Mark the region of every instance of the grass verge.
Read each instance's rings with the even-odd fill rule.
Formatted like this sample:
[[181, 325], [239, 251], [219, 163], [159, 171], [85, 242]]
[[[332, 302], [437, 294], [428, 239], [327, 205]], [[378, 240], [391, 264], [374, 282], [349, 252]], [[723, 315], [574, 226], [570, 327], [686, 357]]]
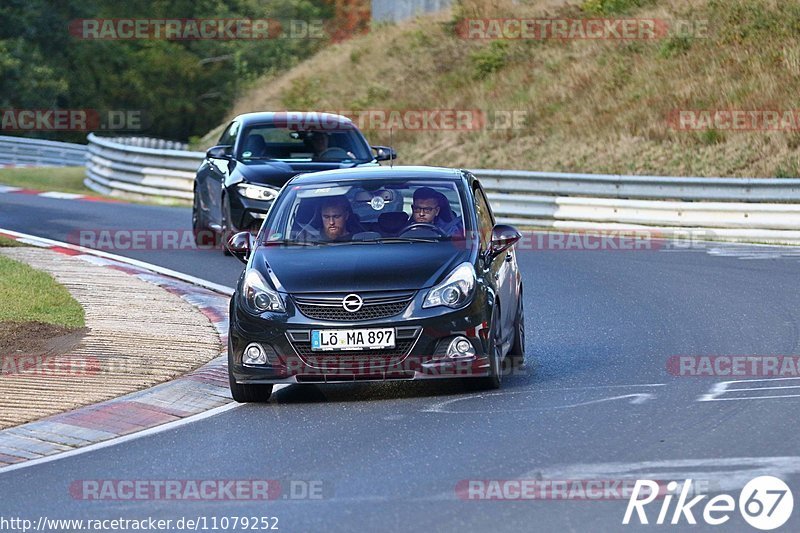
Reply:
[[25, 245], [13, 239], [0, 235], [0, 248], [7, 247], [21, 247]]
[[36, 270], [25, 264], [0, 256], [0, 316], [0, 324], [4, 322], [41, 322], [73, 328], [84, 327], [84, 310], [62, 285], [58, 284], [53, 277], [46, 273]]
[[[8, 168], [0, 169], [0, 184], [36, 190], [61, 192], [95, 196], [104, 196], [84, 186], [83, 182], [86, 176], [84, 167], [44, 167], [40, 168]], [[171, 206], [183, 207], [191, 205], [191, 201], [187, 200], [168, 198], [140, 198], [122, 199], [127, 202], [148, 205]]]
[[79, 194], [96, 194], [82, 184], [85, 177], [85, 167], [42, 167], [40, 168], [10, 168], [0, 169], [0, 183], [10, 186], [45, 191], [54, 191]]

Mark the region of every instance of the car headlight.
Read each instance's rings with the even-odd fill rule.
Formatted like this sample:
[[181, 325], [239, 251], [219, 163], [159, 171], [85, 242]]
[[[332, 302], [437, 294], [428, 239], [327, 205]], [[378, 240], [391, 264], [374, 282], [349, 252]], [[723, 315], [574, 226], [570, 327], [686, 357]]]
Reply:
[[428, 308], [440, 306], [446, 306], [452, 308], [457, 308], [462, 306], [469, 301], [475, 289], [476, 283], [476, 275], [473, 265], [469, 263], [462, 263], [454, 269], [442, 283], [430, 289], [423, 303], [423, 308]]
[[252, 312], [256, 314], [260, 314], [264, 312], [285, 312], [285, 308], [282, 300], [280, 296], [277, 292], [270, 288], [260, 273], [256, 270], [251, 268], [247, 270], [242, 287], [242, 297], [246, 307]]
[[237, 185], [237, 191], [243, 196], [249, 199], [268, 201], [274, 200], [278, 193], [277, 189], [270, 187], [243, 183]]

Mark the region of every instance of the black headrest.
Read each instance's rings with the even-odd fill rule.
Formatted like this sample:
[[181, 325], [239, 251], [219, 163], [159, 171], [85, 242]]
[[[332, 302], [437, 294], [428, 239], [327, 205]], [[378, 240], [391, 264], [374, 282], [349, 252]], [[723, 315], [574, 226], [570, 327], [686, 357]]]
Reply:
[[260, 157], [264, 154], [266, 147], [266, 143], [264, 139], [261, 135], [257, 134], [249, 134], [245, 142], [243, 152], [251, 152], [252, 156]]
[[446, 223], [452, 221], [454, 217], [449, 201], [445, 195], [437, 191], [438, 202], [440, 209], [438, 219]]
[[316, 213], [316, 206], [314, 200], [301, 200], [296, 212], [295, 222], [301, 224], [306, 224], [310, 223], [313, 219]]
[[408, 224], [408, 215], [404, 212], [400, 211], [398, 212], [390, 212], [382, 213], [378, 218], [378, 224], [381, 230], [387, 233], [396, 233]]

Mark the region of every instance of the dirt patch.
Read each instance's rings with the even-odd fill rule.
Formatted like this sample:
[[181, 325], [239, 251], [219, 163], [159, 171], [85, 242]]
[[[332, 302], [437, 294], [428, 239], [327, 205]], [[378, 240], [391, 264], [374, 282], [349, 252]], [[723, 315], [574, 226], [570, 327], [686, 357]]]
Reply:
[[0, 322], [0, 356], [13, 355], [58, 355], [67, 354], [77, 346], [89, 330], [88, 328], [72, 328], [40, 322]]

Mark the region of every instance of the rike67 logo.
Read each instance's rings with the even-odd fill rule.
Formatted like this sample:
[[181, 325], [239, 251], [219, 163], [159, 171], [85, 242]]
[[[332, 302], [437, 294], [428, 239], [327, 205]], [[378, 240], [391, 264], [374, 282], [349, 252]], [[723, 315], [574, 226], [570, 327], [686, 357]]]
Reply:
[[[637, 480], [627, 506], [622, 523], [628, 525], [635, 514], [640, 524], [650, 524], [645, 508], [663, 494], [663, 498], [655, 524], [660, 525], [667, 523], [675, 525], [684, 522], [693, 525], [697, 523], [694, 513], [700, 513], [702, 507], [702, 518], [707, 524], [715, 526], [724, 524], [729, 521], [737, 506], [737, 501], [730, 494], [719, 494], [709, 499], [704, 506], [697, 505], [709, 496], [701, 494], [689, 499], [692, 489], [692, 479], [687, 479], [679, 489], [679, 484], [673, 481], [668, 484], [666, 494], [660, 493], [658, 483], [650, 480]], [[773, 530], [785, 524], [792, 514], [793, 506], [793, 496], [787, 484], [780, 479], [772, 476], [760, 476], [749, 481], [742, 490], [738, 499], [738, 510], [744, 520], [753, 527], [762, 530]], [[679, 496], [669, 520], [670, 510], [674, 496]]]

